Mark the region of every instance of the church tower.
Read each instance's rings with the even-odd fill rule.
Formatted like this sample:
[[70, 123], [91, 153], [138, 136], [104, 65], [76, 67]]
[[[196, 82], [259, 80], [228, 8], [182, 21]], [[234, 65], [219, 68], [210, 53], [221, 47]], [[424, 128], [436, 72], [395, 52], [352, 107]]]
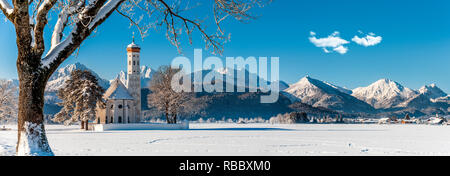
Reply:
[[141, 116], [141, 91], [140, 70], [140, 47], [136, 44], [134, 42], [134, 33], [133, 35], [133, 39], [132, 43], [127, 46], [127, 81], [126, 85], [128, 90], [134, 98], [136, 111], [135, 109], [135, 118], [133, 122], [140, 122]]

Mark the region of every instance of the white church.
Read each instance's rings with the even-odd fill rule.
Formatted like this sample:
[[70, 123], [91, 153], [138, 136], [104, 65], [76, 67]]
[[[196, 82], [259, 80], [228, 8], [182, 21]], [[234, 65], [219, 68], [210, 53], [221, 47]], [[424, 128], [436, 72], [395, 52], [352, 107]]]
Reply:
[[97, 110], [97, 117], [94, 123], [101, 124], [110, 124], [139, 123], [141, 120], [141, 92], [140, 69], [140, 47], [134, 43], [134, 36], [133, 38], [133, 42], [127, 46], [127, 75], [126, 86], [117, 78], [112, 82], [110, 86], [106, 91], [104, 95], [104, 99], [106, 100], [106, 107], [102, 108], [98, 107]]

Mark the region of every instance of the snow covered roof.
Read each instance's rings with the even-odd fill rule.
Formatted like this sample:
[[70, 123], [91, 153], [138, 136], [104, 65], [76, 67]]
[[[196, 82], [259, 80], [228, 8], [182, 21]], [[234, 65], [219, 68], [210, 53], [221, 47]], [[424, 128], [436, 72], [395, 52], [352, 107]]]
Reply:
[[114, 81], [112, 81], [111, 85], [107, 90], [104, 95], [104, 98], [107, 99], [113, 99], [128, 100], [132, 100], [134, 99], [130, 94], [127, 89], [117, 77]]
[[139, 45], [135, 44], [133, 40], [133, 42], [126, 47], [128, 48], [140, 48]]

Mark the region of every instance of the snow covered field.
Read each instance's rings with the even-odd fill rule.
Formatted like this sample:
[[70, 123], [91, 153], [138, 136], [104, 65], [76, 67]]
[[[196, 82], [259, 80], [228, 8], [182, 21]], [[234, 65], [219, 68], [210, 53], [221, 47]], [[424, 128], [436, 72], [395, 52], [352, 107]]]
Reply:
[[[190, 124], [190, 130], [135, 130], [95, 132], [91, 131], [80, 131], [78, 126], [46, 125], [50, 145], [56, 155], [450, 155], [450, 126], [410, 125], [347, 124], [296, 124], [292, 125], [286, 124], [233, 124], [229, 123], [219, 124], [195, 124]], [[0, 155], [14, 155], [17, 135], [14, 126], [6, 126], [14, 129], [10, 131], [0, 131]]]

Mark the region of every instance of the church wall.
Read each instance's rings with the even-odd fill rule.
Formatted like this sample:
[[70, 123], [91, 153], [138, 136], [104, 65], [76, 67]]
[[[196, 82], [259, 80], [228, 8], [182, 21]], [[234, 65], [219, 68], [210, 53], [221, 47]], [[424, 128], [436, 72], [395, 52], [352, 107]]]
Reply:
[[108, 124], [112, 122], [113, 123], [119, 123], [120, 120], [121, 122], [122, 123], [129, 123], [127, 122], [133, 123], [137, 123], [135, 116], [133, 112], [135, 111], [134, 107], [134, 103], [133, 100], [108, 100], [106, 104], [106, 106], [105, 115], [101, 116], [101, 123], [103, 123], [107, 122]]

